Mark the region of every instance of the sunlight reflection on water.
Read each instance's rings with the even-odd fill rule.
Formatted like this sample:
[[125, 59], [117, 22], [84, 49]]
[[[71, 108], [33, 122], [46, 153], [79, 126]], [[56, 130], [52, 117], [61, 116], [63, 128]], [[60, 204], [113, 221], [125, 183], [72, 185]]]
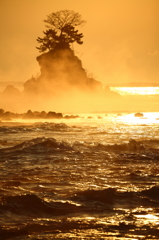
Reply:
[[[26, 228], [30, 233], [30, 238], [24, 236], [23, 240], [44, 239], [109, 239], [113, 240], [118, 239], [144, 239], [146, 235], [151, 239], [158, 239], [159, 233], [158, 227], [159, 223], [158, 200], [157, 194], [158, 190], [158, 149], [158, 133], [159, 113], [149, 113], [143, 112], [143, 117], [135, 117], [134, 113], [108, 113], [98, 113], [80, 114], [80, 118], [75, 119], [41, 120], [37, 119], [36, 125], [30, 125], [21, 127], [0, 128], [2, 131], [1, 136], [8, 142], [24, 142], [21, 147], [11, 148], [5, 151], [0, 151], [3, 155], [2, 167], [3, 171], [2, 194], [15, 194], [17, 198], [11, 197], [11, 201], [7, 200], [4, 210], [12, 204], [16, 207], [18, 198], [18, 204], [23, 207], [23, 211], [19, 211], [19, 228], [23, 229], [24, 223]], [[142, 143], [146, 146], [142, 151], [138, 150], [121, 148], [123, 146], [129, 146], [129, 139], [133, 139]], [[70, 146], [74, 146], [74, 150], [56, 148], [54, 138], [59, 141], [69, 142]], [[7, 218], [3, 224], [7, 228], [9, 224], [14, 224], [18, 235], [19, 233], [17, 222], [12, 214], [10, 220], [6, 214]], [[31, 219], [26, 216], [22, 223], [23, 212], [28, 204], [27, 202], [31, 203], [28, 208], [29, 214], [35, 213]], [[52, 145], [46, 144], [45, 137], [51, 138]], [[56, 208], [62, 215], [56, 216]], [[120, 149], [113, 148], [117, 143]], [[106, 148], [110, 144], [112, 148]], [[44, 213], [40, 214], [42, 208]], [[37, 143], [36, 138], [40, 139]], [[9, 230], [5, 230], [8, 234]]]
[[145, 112], [147, 113], [143, 113], [143, 117], [135, 117], [134, 113], [128, 114], [124, 114], [118, 117], [118, 121], [120, 121], [126, 124], [133, 125], [144, 125], [142, 126], [146, 125], [155, 124], [159, 123], [159, 113], [157, 112]]
[[110, 87], [111, 90], [117, 92], [121, 95], [154, 95], [159, 94], [159, 87]]

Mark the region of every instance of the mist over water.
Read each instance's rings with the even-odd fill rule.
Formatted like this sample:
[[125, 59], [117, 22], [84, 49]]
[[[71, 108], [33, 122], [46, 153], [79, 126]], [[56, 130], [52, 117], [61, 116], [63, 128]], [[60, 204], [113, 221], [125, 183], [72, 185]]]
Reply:
[[24, 83], [22, 91], [12, 85], [6, 87], [4, 91], [0, 93], [0, 98], [1, 108], [10, 111], [23, 113], [30, 109], [33, 111], [49, 111], [51, 110], [59, 112], [72, 112], [76, 113], [81, 112], [106, 111], [158, 111], [159, 99], [158, 94], [144, 95], [141, 94], [137, 95], [123, 95], [121, 91], [117, 93], [115, 88], [103, 87], [102, 83], [92, 78], [88, 77], [85, 70], [83, 69], [81, 61], [69, 50], [54, 52], [53, 54], [48, 53], [42, 55], [37, 58], [40, 66], [40, 75], [37, 77], [33, 77]]
[[116, 108], [116, 100], [120, 100], [121, 104], [122, 102], [120, 95], [114, 92], [110, 91], [109, 87], [103, 88], [102, 83], [92, 78], [88, 77], [86, 71], [82, 68], [82, 63], [78, 57], [74, 55], [74, 52], [70, 49], [56, 49], [41, 55], [37, 58], [40, 68], [40, 74], [37, 78], [33, 77], [24, 83], [24, 90], [20, 91], [13, 86], [7, 86], [5, 90], [0, 94], [1, 100], [1, 107], [13, 111], [23, 112], [29, 109], [40, 110], [47, 110], [53, 109], [56, 111], [72, 112], [85, 111], [97, 111], [110, 110]]
[[13, 85], [8, 85], [0, 95], [0, 100], [1, 108], [10, 111], [23, 113], [30, 109], [33, 111], [51, 111], [49, 110], [60, 112], [76, 112], [74, 113], [83, 112], [108, 111], [157, 111], [159, 106], [159, 94], [153, 94], [149, 95], [142, 94], [142, 89], [141, 90], [141, 94], [134, 95], [127, 91], [128, 94], [123, 95], [121, 91], [111, 88], [108, 86], [104, 86], [102, 82], [98, 81], [92, 77], [91, 78], [85, 69], [84, 69], [81, 61], [69, 47], [62, 47], [57, 46], [56, 48], [40, 55], [36, 59], [39, 65], [40, 73], [35, 77], [33, 76], [23, 84], [23, 89], [20, 90]]

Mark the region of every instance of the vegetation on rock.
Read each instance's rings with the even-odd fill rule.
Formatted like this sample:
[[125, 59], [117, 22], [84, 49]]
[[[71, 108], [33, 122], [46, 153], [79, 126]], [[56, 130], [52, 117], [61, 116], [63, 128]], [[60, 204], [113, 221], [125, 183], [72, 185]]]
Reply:
[[82, 44], [83, 42], [81, 39], [83, 38], [83, 34], [77, 32], [79, 31], [74, 28], [77, 26], [81, 25], [86, 21], [82, 20], [82, 19], [80, 14], [73, 11], [67, 10], [62, 10], [51, 14], [47, 16], [47, 19], [43, 21], [48, 24], [45, 26], [50, 29], [43, 32], [45, 36], [42, 38], [38, 37], [37, 40], [41, 45], [37, 49], [41, 52], [46, 52], [47, 50], [51, 50], [55, 48], [69, 48], [71, 43], [77, 42], [78, 44]]

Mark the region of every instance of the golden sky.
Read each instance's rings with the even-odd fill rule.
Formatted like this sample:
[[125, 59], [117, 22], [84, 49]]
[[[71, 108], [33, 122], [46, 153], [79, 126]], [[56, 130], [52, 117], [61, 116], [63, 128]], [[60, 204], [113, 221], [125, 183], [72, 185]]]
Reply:
[[77, 56], [82, 60], [84, 68], [98, 80], [107, 85], [132, 82], [155, 82], [159, 84], [159, 0], [68, 0], [0, 0], [0, 28], [1, 34], [0, 43], [0, 81], [26, 81], [33, 75], [39, 74], [40, 69], [35, 58], [40, 54], [36, 48], [37, 44], [36, 37], [43, 37], [43, 30], [46, 29], [43, 21], [46, 17], [50, 13], [65, 9], [72, 10], [81, 14], [86, 24], [78, 30], [84, 33], [83, 45], [74, 44], [74, 49]]

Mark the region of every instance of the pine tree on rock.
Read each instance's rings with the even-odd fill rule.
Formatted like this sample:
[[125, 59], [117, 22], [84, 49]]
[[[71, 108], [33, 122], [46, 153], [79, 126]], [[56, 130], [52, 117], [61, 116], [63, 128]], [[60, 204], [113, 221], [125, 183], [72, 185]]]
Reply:
[[46, 20], [43, 22], [47, 23], [46, 27], [50, 29], [43, 32], [45, 36], [42, 38], [38, 37], [37, 40], [38, 43], [41, 44], [39, 48], [38, 46], [37, 48], [40, 52], [44, 52], [52, 50], [56, 48], [61, 48], [59, 49], [66, 48], [70, 48], [70, 45], [75, 42], [79, 44], [83, 44], [82, 37], [83, 39], [83, 34], [77, 32], [79, 31], [74, 28], [77, 26], [79, 26], [86, 22], [85, 21], [81, 19], [81, 15], [73, 11], [67, 10], [62, 10], [55, 13], [48, 15]]

